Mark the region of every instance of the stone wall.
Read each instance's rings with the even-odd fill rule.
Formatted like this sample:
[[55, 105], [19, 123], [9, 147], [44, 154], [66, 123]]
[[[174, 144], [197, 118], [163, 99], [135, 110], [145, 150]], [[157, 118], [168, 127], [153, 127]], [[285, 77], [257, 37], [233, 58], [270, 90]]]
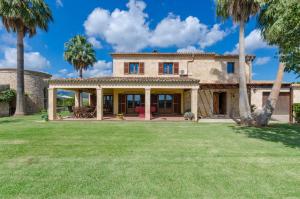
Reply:
[[[263, 93], [266, 92], [271, 92], [272, 88], [252, 88], [251, 91], [251, 105], [255, 105], [256, 108], [261, 109], [263, 104]], [[288, 88], [282, 88], [280, 92], [290, 92], [290, 89]]]
[[[214, 117], [213, 110], [213, 93], [216, 92], [226, 92], [227, 96], [227, 108], [226, 106], [227, 113], [225, 116], [229, 118], [230, 117], [239, 117], [239, 94], [238, 89], [212, 89], [210, 90], [199, 90], [198, 97], [198, 115], [201, 117], [205, 118]], [[184, 111], [190, 111], [191, 107], [191, 93], [190, 91], [186, 91], [185, 93], [184, 91]]]
[[8, 103], [4, 103], [0, 102], [0, 117], [8, 117], [9, 115], [9, 104]]
[[300, 86], [296, 86], [298, 87], [293, 87], [293, 103], [300, 103]]
[[[27, 114], [31, 114], [36, 113], [46, 108], [48, 108], [44, 106], [47, 104], [47, 93], [48, 83], [45, 81], [51, 77], [51, 75], [44, 73], [32, 71], [25, 71], [24, 75], [25, 87], [25, 92], [26, 98], [25, 109]], [[16, 70], [14, 69], [0, 69], [0, 84], [9, 84], [11, 89], [17, 90], [16, 89]]]
[[[132, 57], [114, 58], [113, 63], [113, 76], [118, 77], [138, 77], [142, 76], [149, 77], [179, 77], [182, 71], [188, 77], [201, 80], [201, 83], [238, 83], [238, 79], [239, 63], [238, 58], [229, 58], [197, 57], [192, 62], [191, 58], [171, 56], [169, 57]], [[159, 62], [179, 62], [179, 75], [158, 75], [158, 66]], [[124, 62], [144, 62], [144, 75], [124, 75]], [[235, 62], [235, 74], [227, 74], [227, 62]], [[251, 62], [247, 62], [246, 67], [247, 79], [249, 83], [251, 80], [251, 74], [252, 66]]]

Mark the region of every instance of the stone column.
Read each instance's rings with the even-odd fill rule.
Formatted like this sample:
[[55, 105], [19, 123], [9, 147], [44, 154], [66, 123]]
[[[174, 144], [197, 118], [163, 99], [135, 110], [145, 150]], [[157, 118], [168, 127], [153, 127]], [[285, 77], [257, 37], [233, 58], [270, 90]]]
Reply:
[[48, 117], [50, 121], [51, 119], [51, 121], [56, 119], [56, 112], [57, 96], [56, 89], [52, 88], [49, 88], [48, 91]]
[[193, 88], [191, 91], [191, 111], [194, 115], [194, 120], [197, 121], [198, 121], [198, 88]]
[[81, 106], [80, 101], [81, 103], [80, 97], [81, 99], [80, 92], [79, 91], [75, 91], [75, 107], [80, 107]]
[[117, 94], [119, 94], [114, 88], [113, 93], [113, 110], [115, 115], [116, 115], [120, 112], [119, 111], [118, 109], [119, 109], [118, 105], [119, 107], [119, 95]]
[[88, 94], [89, 106], [92, 106], [92, 94], [90, 93]]
[[151, 120], [151, 90], [150, 88], [146, 88], [145, 91], [145, 120]]
[[97, 107], [96, 105], [97, 109], [96, 107], [97, 111], [97, 120], [103, 120], [103, 92], [102, 88], [97, 88]]

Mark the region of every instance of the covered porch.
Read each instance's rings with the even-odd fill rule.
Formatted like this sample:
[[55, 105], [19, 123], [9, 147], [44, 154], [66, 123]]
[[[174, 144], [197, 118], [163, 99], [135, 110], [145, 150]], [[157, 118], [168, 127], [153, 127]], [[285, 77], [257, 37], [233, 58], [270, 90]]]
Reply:
[[[88, 120], [152, 120], [157, 121], [164, 120], [173, 121], [184, 120], [183, 114], [188, 111], [192, 112], [196, 121], [198, 118], [198, 91], [199, 87], [198, 80], [183, 77], [177, 78], [121, 78], [111, 77], [109, 78], [75, 79], [71, 79], [51, 80], [49, 91], [49, 120], [68, 119], [66, 120], [77, 119], [87, 119], [78, 117], [64, 118], [58, 118], [56, 102], [58, 89], [72, 90], [75, 94], [75, 102], [73, 110], [83, 109], [82, 99], [80, 93], [88, 93], [89, 98], [87, 107], [93, 116]], [[186, 93], [190, 93], [190, 99], [186, 101], [185, 99]]]

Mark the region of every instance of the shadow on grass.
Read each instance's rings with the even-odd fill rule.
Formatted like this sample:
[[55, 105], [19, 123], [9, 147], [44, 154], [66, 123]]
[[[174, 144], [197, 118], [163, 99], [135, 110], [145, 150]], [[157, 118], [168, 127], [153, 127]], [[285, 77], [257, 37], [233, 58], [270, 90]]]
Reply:
[[0, 120], [0, 125], [3, 124], [9, 124], [22, 122], [22, 120], [20, 119], [4, 119]]
[[276, 124], [272, 125], [269, 125], [271, 126], [265, 128], [247, 127], [233, 127], [235, 132], [237, 133], [244, 134], [251, 138], [261, 139], [266, 141], [277, 142], [281, 143], [288, 147], [295, 148], [300, 148], [300, 125], [277, 124]]

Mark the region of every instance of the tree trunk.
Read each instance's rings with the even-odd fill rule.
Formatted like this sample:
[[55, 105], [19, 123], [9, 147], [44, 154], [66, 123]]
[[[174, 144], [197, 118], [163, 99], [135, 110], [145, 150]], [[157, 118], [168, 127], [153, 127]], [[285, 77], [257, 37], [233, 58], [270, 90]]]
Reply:
[[255, 111], [254, 116], [255, 124], [258, 126], [267, 126], [276, 107], [276, 104], [278, 100], [281, 88], [284, 73], [285, 65], [286, 64], [280, 63], [279, 66], [277, 74], [277, 77], [274, 83], [271, 93], [262, 109]]
[[250, 108], [248, 95], [247, 88], [246, 76], [245, 67], [245, 41], [244, 34], [245, 24], [242, 20], [240, 23], [239, 42], [239, 111], [242, 125], [250, 125], [252, 122], [251, 110]]
[[16, 93], [17, 91], [16, 108], [15, 114], [16, 116], [21, 115], [25, 115], [24, 106], [25, 101], [24, 82], [24, 40], [23, 42], [24, 36], [24, 31], [22, 30], [18, 30], [17, 33], [17, 86]]
[[79, 70], [79, 78], [81, 78], [82, 80], [83, 76], [83, 71], [81, 67]]

